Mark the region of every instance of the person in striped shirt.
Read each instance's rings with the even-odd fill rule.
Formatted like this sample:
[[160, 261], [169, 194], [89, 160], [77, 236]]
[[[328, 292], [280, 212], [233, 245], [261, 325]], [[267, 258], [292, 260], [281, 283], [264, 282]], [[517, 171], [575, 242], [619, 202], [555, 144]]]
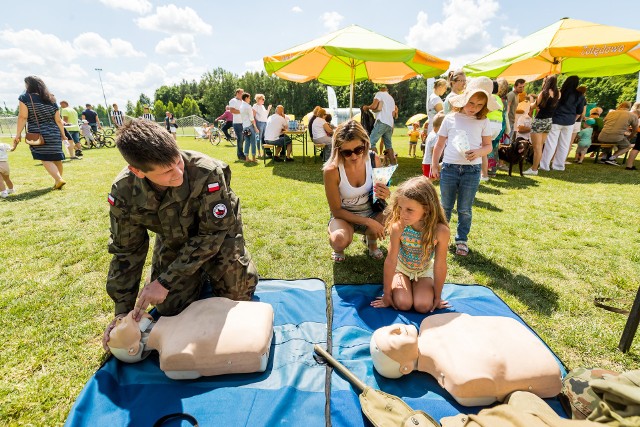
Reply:
[[142, 118], [150, 121], [154, 121], [155, 123], [155, 119], [153, 115], [153, 114], [150, 113], [149, 106], [145, 105], [143, 108], [143, 113]]
[[114, 126], [117, 128], [123, 125], [124, 123], [124, 116], [123, 112], [118, 109], [118, 105], [114, 103], [112, 106], [113, 108], [111, 115]]

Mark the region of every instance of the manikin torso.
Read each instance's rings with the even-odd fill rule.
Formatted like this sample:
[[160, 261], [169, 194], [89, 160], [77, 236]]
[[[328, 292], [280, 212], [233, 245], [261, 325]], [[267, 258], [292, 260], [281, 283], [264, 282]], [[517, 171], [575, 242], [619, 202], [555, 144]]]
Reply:
[[[194, 302], [176, 316], [162, 317], [154, 324], [132, 322], [144, 332], [137, 335], [138, 342], [145, 344], [144, 351], [157, 350], [159, 354], [160, 368], [172, 379], [190, 379], [207, 376], [237, 373], [261, 372], [266, 369], [273, 330], [273, 308], [268, 304], [257, 302], [240, 302], [222, 298], [210, 298]], [[119, 327], [115, 327], [108, 345], [130, 349], [129, 353], [138, 353], [138, 346], [127, 344], [136, 341], [122, 331], [114, 333]], [[112, 349], [113, 354], [118, 358], [118, 352]], [[127, 331], [133, 330], [127, 327]]]
[[[511, 318], [492, 316], [473, 316], [457, 313], [446, 313], [426, 317], [422, 322], [417, 340], [418, 354], [413, 368], [430, 374], [461, 404], [467, 406], [487, 405], [497, 401], [502, 401], [510, 393], [517, 390], [529, 391], [543, 398], [556, 396], [561, 390], [561, 374], [557, 361], [545, 345], [521, 323]], [[411, 368], [402, 373], [409, 373]]]

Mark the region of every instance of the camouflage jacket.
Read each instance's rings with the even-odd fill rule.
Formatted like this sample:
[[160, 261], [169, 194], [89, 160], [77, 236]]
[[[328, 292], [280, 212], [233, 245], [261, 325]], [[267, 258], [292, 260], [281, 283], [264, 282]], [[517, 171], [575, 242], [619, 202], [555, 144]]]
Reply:
[[[143, 269], [148, 252], [150, 230], [162, 238], [157, 241], [152, 268], [160, 270], [156, 278], [167, 284], [166, 288], [180, 288], [182, 279], [201, 273], [200, 268], [210, 260], [210, 264], [203, 267], [213, 277], [221, 277], [228, 263], [219, 260], [234, 260], [244, 255], [245, 251], [239, 200], [230, 187], [231, 170], [227, 164], [196, 152], [181, 151], [184, 162], [184, 179], [181, 186], [168, 188], [161, 198], [145, 178], [139, 178], [126, 168], [117, 176], [108, 199], [110, 206], [110, 237], [108, 245], [109, 252], [113, 255], [107, 278], [107, 293], [115, 301], [115, 314], [126, 313], [134, 308]], [[162, 265], [156, 266], [156, 252], [162, 253]]]

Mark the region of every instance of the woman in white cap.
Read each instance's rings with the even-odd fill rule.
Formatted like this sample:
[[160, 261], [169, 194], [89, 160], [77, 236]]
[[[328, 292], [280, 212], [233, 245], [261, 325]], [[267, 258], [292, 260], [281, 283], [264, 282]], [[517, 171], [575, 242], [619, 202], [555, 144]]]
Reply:
[[[491, 145], [493, 132], [489, 121], [486, 117], [488, 112], [500, 108], [492, 95], [493, 83], [488, 77], [479, 77], [471, 80], [462, 94], [450, 98], [453, 114], [449, 114], [445, 117], [438, 133], [439, 137], [432, 156], [431, 177], [435, 179], [440, 178], [441, 200], [448, 222], [457, 199], [458, 222], [455, 242], [457, 255], [466, 256], [469, 251], [467, 242], [472, 220], [472, 206], [480, 180], [482, 157], [492, 151]], [[444, 157], [441, 169], [439, 161], [444, 149]]]

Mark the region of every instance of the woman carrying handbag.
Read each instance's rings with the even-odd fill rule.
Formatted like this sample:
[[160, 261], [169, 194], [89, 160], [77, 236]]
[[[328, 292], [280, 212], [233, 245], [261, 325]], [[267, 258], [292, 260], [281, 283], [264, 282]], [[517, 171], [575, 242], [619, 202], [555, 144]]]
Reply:
[[19, 98], [19, 111], [16, 134], [13, 144], [12, 151], [14, 151], [22, 138], [22, 133], [26, 126], [26, 142], [30, 147], [33, 159], [41, 161], [45, 169], [54, 180], [54, 189], [60, 189], [67, 183], [62, 179], [63, 167], [62, 162], [65, 158], [62, 146], [63, 142], [68, 142], [55, 98], [51, 95], [43, 81], [39, 77], [29, 76], [24, 79], [26, 90]]

